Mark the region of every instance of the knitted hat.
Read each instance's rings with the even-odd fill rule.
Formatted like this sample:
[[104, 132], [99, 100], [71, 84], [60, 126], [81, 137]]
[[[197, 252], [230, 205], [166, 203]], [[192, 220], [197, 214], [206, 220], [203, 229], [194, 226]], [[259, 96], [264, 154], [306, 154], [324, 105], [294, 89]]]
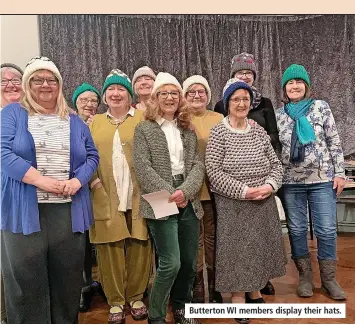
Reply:
[[132, 85], [134, 86], [136, 79], [142, 76], [148, 76], [152, 78], [154, 81], [156, 78], [156, 76], [152, 69], [147, 66], [144, 66], [135, 71], [135, 72], [132, 79]]
[[22, 77], [23, 73], [23, 70], [18, 66], [14, 64], [10, 63], [5, 63], [1, 64], [0, 68], [12, 68], [18, 71], [21, 75]]
[[250, 70], [252, 71], [254, 75], [254, 79], [256, 79], [256, 68], [254, 56], [245, 52], [233, 56], [233, 57], [231, 61], [231, 72], [230, 77], [233, 78], [236, 72], [240, 70]]
[[158, 89], [163, 86], [166, 85], [170, 84], [176, 86], [181, 94], [182, 94], [182, 88], [180, 84], [176, 78], [170, 74], [165, 72], [159, 72], [155, 80], [152, 92], [152, 94], [155, 94]]
[[87, 83], [82, 83], [81, 85], [76, 88], [73, 94], [72, 99], [73, 106], [77, 109], [76, 101], [77, 101], [78, 96], [85, 92], [88, 91], [94, 92], [97, 95], [98, 99], [98, 104], [100, 104], [100, 100], [101, 98], [98, 90], [93, 86]]
[[125, 87], [132, 97], [133, 97], [133, 91], [131, 81], [127, 75], [125, 73], [118, 69], [113, 69], [106, 78], [102, 91], [103, 96], [106, 90], [110, 85], [117, 84], [122, 86]]
[[52, 72], [56, 77], [61, 85], [62, 83], [62, 78], [60, 73], [57, 67], [49, 58], [43, 56], [39, 56], [32, 58], [26, 65], [22, 79], [22, 85], [24, 89], [28, 80], [33, 73], [39, 70], [48, 70]]
[[296, 64], [292, 64], [285, 70], [283, 75], [282, 78], [282, 89], [288, 81], [294, 79], [300, 79], [304, 81], [309, 87], [310, 85], [310, 81], [309, 76], [304, 66]]
[[193, 75], [186, 79], [183, 83], [183, 97], [185, 97], [191, 85], [192, 86], [194, 84], [202, 84], [205, 88], [207, 92], [208, 96], [208, 100], [207, 105], [210, 103], [211, 99], [211, 90], [209, 86], [208, 82], [203, 76], [197, 75]]
[[227, 82], [223, 90], [223, 101], [225, 110], [228, 112], [228, 102], [230, 98], [235, 91], [239, 89], [244, 89], [248, 91], [250, 95], [250, 99], [252, 103], [253, 99], [253, 91], [251, 87], [245, 82], [237, 78], [232, 78], [227, 81]]

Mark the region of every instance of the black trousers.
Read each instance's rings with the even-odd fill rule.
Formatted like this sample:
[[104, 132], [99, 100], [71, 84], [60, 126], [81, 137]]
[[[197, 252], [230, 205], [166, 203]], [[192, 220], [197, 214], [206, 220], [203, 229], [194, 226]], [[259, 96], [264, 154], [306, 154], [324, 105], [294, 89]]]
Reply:
[[92, 276], [93, 256], [92, 258], [93, 252], [93, 246], [90, 242], [89, 235], [89, 231], [85, 231], [85, 247], [84, 266], [83, 275], [84, 285], [82, 288], [82, 292], [86, 292], [90, 291], [92, 283], [93, 281]]
[[41, 231], [29, 235], [17, 234], [7, 231], [1, 231], [1, 259], [4, 284], [7, 319], [8, 323], [35, 323], [39, 324], [52, 323], [77, 323], [81, 288], [83, 284], [82, 274], [84, 262], [85, 234], [72, 232], [71, 211], [71, 203], [53, 204], [39, 204]]

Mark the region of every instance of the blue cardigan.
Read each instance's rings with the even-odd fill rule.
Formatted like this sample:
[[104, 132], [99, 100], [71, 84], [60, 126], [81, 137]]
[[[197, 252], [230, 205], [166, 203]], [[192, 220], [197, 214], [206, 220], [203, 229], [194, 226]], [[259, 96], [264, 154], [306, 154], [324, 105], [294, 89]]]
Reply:
[[[1, 229], [26, 235], [40, 231], [39, 213], [36, 187], [21, 181], [24, 176], [31, 166], [37, 168], [35, 144], [32, 136], [28, 129], [28, 112], [18, 103], [6, 105], [0, 113], [1, 121]], [[92, 206], [88, 184], [99, 163], [99, 157], [88, 127], [77, 115], [70, 114], [70, 171], [69, 178], [78, 178], [83, 187], [72, 197], [71, 214], [73, 232], [83, 232], [89, 229], [93, 221]]]

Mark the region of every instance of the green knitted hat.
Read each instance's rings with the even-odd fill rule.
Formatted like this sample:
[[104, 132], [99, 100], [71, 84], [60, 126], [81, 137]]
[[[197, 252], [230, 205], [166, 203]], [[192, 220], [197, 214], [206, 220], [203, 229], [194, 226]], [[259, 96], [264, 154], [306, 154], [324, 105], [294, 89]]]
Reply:
[[127, 75], [120, 70], [118, 69], [113, 69], [107, 77], [104, 83], [104, 85], [102, 90], [102, 94], [103, 96], [106, 90], [110, 85], [117, 84], [122, 86], [126, 88], [132, 97], [133, 97], [133, 91], [131, 81]]
[[310, 85], [310, 81], [309, 76], [304, 66], [296, 64], [293, 64], [289, 66], [285, 71], [282, 78], [282, 89], [288, 81], [294, 79], [302, 79], [309, 87]]
[[73, 94], [72, 99], [73, 106], [77, 109], [76, 101], [80, 94], [85, 93], [83, 92], [89, 91], [94, 92], [98, 97], [98, 104], [100, 104], [100, 101], [101, 99], [99, 91], [93, 86], [87, 83], [83, 83], [78, 87], [76, 88]]

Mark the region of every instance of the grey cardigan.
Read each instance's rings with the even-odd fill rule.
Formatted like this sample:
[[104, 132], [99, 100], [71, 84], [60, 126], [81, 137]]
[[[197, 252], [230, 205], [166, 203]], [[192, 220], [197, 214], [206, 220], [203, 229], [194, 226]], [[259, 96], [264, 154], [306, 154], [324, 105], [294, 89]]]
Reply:
[[[162, 190], [166, 190], [172, 194], [178, 189], [183, 191], [186, 200], [190, 200], [194, 209], [197, 218], [201, 219], [203, 215], [203, 211], [201, 203], [199, 199], [199, 192], [203, 183], [205, 173], [205, 169], [202, 158], [199, 152], [197, 138], [195, 132], [189, 129], [179, 128], [183, 145], [184, 155], [184, 165], [185, 169], [184, 176], [184, 182], [177, 188], [173, 187], [172, 173], [169, 150], [165, 134], [157, 122], [153, 121], [142, 121], [135, 128], [133, 153], [134, 165], [135, 170], [142, 194], [146, 194]], [[140, 200], [140, 213], [144, 218], [155, 219], [153, 210], [147, 201], [141, 197]], [[158, 220], [166, 220], [170, 217], [165, 217]]]

